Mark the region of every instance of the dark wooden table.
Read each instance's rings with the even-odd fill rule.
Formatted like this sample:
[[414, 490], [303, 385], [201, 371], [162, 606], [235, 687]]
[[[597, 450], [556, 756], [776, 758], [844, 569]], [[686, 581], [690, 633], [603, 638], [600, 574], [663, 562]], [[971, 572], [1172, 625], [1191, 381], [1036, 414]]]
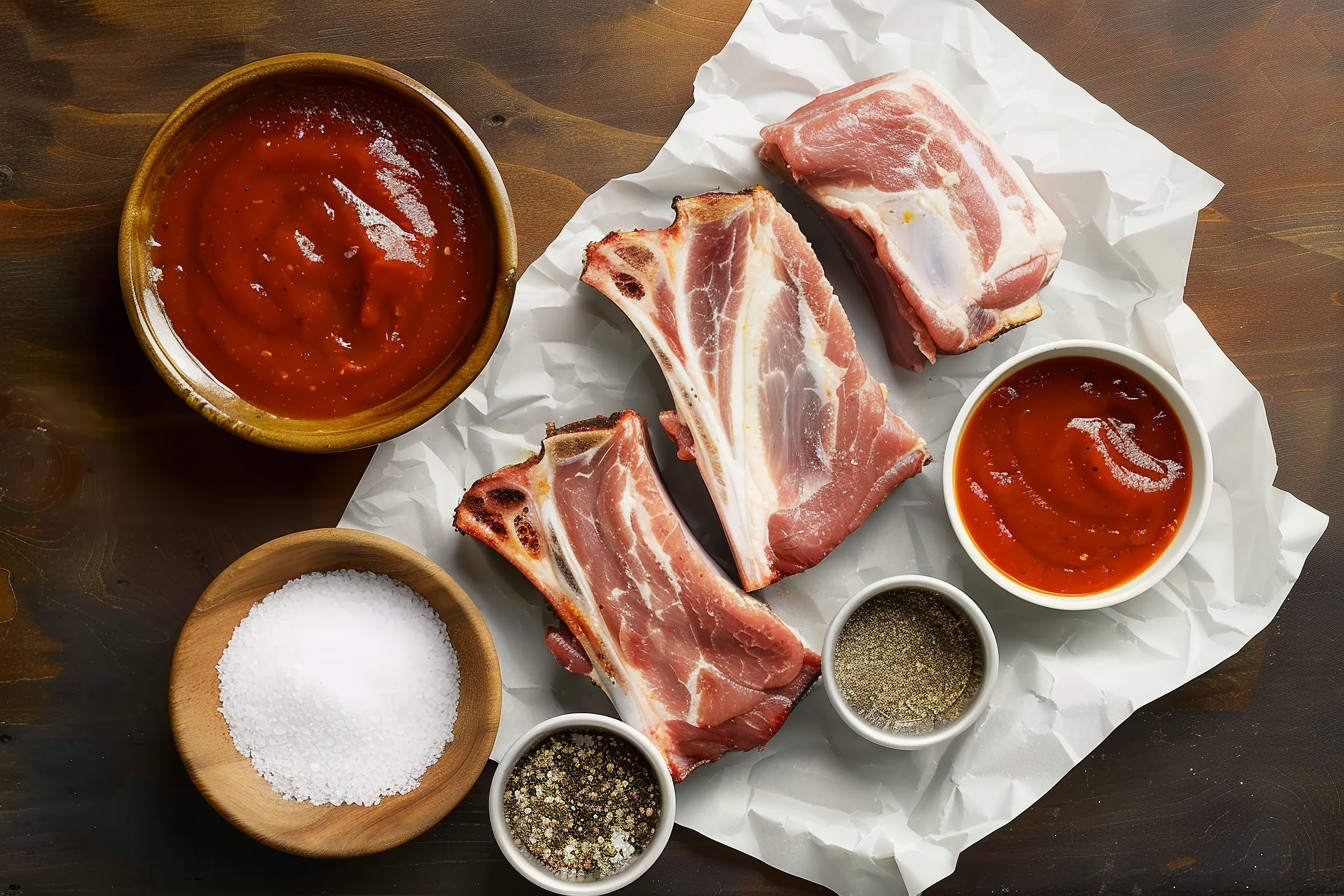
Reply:
[[[379, 3], [141, 0], [0, 0], [0, 892], [514, 892], [524, 887], [494, 847], [484, 815], [485, 780], [449, 818], [418, 840], [379, 856], [336, 863], [298, 859], [257, 845], [216, 816], [183, 773], [166, 724], [167, 673], [175, 637], [198, 594], [217, 572], [246, 550], [286, 532], [335, 523], [371, 454], [297, 456], [246, 444], [197, 417], [157, 377], [131, 337], [115, 273], [116, 224], [131, 174], [152, 133], [172, 107], [209, 79], [249, 60], [293, 50], [328, 50], [375, 57], [436, 89], [476, 127], [499, 162], [516, 208], [525, 262], [535, 258], [591, 190], [648, 162], [689, 104], [695, 68], [725, 43], [747, 0], [591, 0], [566, 4], [511, 0], [388, 0]], [[1344, 509], [1335, 451], [1344, 433], [1344, 3], [1339, 0], [991, 0], [988, 8], [1070, 78], [1228, 185], [1201, 217], [1185, 298], [1264, 396], [1279, 456], [1278, 484], [1331, 515]], [[965, 853], [958, 871], [934, 890], [955, 893], [1337, 893], [1344, 890], [1343, 536], [1329, 529], [1276, 621], [1233, 660], [1137, 714], [1033, 808]], [[652, 893], [820, 892], [817, 888], [681, 829], [660, 864], [634, 889]]]

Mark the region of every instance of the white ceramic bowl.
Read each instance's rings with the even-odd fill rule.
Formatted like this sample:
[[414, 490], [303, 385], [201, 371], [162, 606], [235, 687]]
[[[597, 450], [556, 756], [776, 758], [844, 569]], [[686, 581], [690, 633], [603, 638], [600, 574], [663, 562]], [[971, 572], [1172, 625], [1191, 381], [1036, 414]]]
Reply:
[[[830, 624], [825, 639], [822, 662], [824, 686], [833, 705], [843, 720], [856, 732], [872, 742], [894, 749], [917, 750], [948, 741], [968, 729], [988, 706], [998, 673], [999, 653], [996, 639], [988, 620], [972, 599], [959, 589], [938, 579], [917, 575], [903, 575], [882, 579], [864, 588], [842, 607]], [[961, 714], [940, 728], [921, 734], [897, 733], [880, 728], [867, 721], [851, 708], [841, 693], [833, 671], [837, 641], [842, 628], [857, 608], [876, 595], [903, 588], [918, 589], [938, 594], [944, 601], [962, 612], [971, 623], [980, 642], [984, 660], [983, 676], [977, 694]]]
[[[656, 861], [668, 842], [674, 823], [676, 798], [670, 771], [660, 752], [647, 737], [626, 723], [608, 716], [586, 713], [571, 713], [552, 718], [537, 725], [518, 738], [501, 760], [492, 782], [489, 799], [489, 816], [493, 834], [507, 860], [529, 881], [551, 892], [573, 896], [597, 896], [615, 891], [635, 881]], [[514, 844], [503, 811], [503, 793], [509, 777], [519, 759], [535, 744], [555, 733], [575, 729], [595, 729], [614, 734], [631, 743], [647, 760], [659, 785], [661, 800], [661, 810], [652, 841], [620, 871], [610, 876], [594, 880], [571, 880], [560, 878]]]
[[[1041, 606], [1069, 610], [1084, 610], [1112, 606], [1144, 592], [1166, 577], [1191, 547], [1206, 515], [1212, 494], [1212, 456], [1208, 433], [1188, 395], [1166, 370], [1144, 355], [1121, 345], [1089, 340], [1063, 340], [1020, 353], [991, 372], [967, 398], [951, 428], [943, 468], [943, 488], [948, 515], [957, 536], [970, 558], [995, 584], [1018, 597]], [[1061, 595], [1038, 590], [1005, 575], [984, 555], [964, 524], [957, 502], [955, 483], [955, 459], [959, 442], [969, 417], [982, 400], [1012, 374], [1038, 362], [1059, 357], [1098, 358], [1113, 362], [1142, 377], [1165, 398], [1177, 415], [1189, 443], [1191, 487], [1189, 503], [1174, 538], [1152, 564], [1135, 578], [1091, 594]]]

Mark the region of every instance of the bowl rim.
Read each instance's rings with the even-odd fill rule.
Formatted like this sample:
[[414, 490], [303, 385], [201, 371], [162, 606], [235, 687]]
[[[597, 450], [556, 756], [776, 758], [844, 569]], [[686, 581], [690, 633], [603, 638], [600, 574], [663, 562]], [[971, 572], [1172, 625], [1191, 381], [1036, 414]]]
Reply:
[[[989, 707], [998, 678], [1000, 654], [997, 639], [989, 620], [976, 602], [960, 589], [946, 581], [925, 575], [902, 574], [882, 578], [864, 587], [841, 607], [827, 628], [823, 649], [822, 662], [823, 683], [832, 705], [843, 721], [858, 734], [872, 742], [888, 748], [910, 751], [922, 749], [947, 742], [969, 729]], [[914, 588], [934, 592], [966, 615], [979, 638], [984, 656], [984, 672], [977, 695], [959, 716], [938, 729], [920, 734], [905, 734], [883, 730], [867, 721], [852, 709], [842, 694], [834, 673], [834, 660], [839, 634], [850, 617], [859, 607], [877, 595], [900, 588]]]
[[[189, 406], [216, 425], [253, 442], [275, 448], [310, 453], [328, 453], [368, 447], [401, 434], [427, 421], [463, 392], [480, 373], [497, 347], [511, 310], [518, 273], [518, 243], [514, 216], [502, 177], [485, 144], [460, 114], [428, 87], [393, 68], [366, 58], [326, 52], [301, 52], [263, 58], [228, 71], [196, 90], [170, 113], [151, 140], [139, 162], [126, 197], [118, 233], [118, 265], [123, 301], [136, 338], [158, 374]], [[185, 140], [189, 146], [201, 135], [182, 136], [196, 126], [202, 131], [268, 81], [313, 77], [357, 82], [401, 98], [425, 111], [457, 145], [478, 183], [486, 216], [493, 223], [497, 242], [489, 309], [474, 346], [455, 368], [436, 367], [427, 377], [380, 405], [342, 417], [326, 419], [289, 418], [266, 411], [231, 391], [186, 349], [169, 320], [149, 278], [150, 252], [143, 235], [153, 226], [158, 207], [148, 208], [148, 200], [166, 159]], [[391, 416], [379, 414], [395, 403]]]
[[[1048, 608], [1076, 611], [1109, 607], [1134, 598], [1160, 583], [1187, 554], [1201, 530], [1211, 502], [1213, 479], [1213, 459], [1210, 438], [1196, 406], [1179, 382], [1155, 360], [1125, 345], [1089, 339], [1056, 340], [1017, 354], [988, 373], [967, 397], [952, 424], [946, 446], [942, 480], [945, 508], [954, 531], [966, 554], [993, 583], [1018, 598]], [[1189, 503], [1176, 535], [1163, 552], [1142, 573], [1127, 581], [1101, 591], [1076, 596], [1055, 594], [1035, 589], [1003, 574], [979, 549], [960, 516], [955, 488], [956, 452], [967, 421], [982, 399], [1011, 374], [1049, 357], [1092, 357], [1112, 361], [1147, 380], [1171, 405], [1183, 427], [1190, 448], [1192, 485]]]
[[[299, 531], [268, 541], [233, 561], [204, 589], [183, 626], [174, 649], [168, 684], [168, 714], [174, 742], [188, 775], [209, 804], [235, 827], [267, 846], [294, 854], [314, 858], [343, 858], [381, 852], [411, 840], [431, 828], [460, 803], [483, 772], [497, 736], [502, 698], [498, 655], [487, 626], [471, 598], [449, 574], [422, 553], [392, 538], [358, 529], [330, 528]], [[218, 676], [200, 672], [202, 660], [212, 672], [237, 626], [254, 605], [285, 582], [308, 572], [373, 568], [360, 558], [374, 555], [405, 568], [401, 575], [374, 569], [407, 584], [426, 599], [450, 631], [459, 661], [462, 695], [473, 680], [483, 714], [477, 719], [467, 719], [461, 695], [453, 740], [422, 776], [420, 785], [407, 793], [388, 797], [373, 806], [323, 804], [286, 800], [271, 789], [231, 741], [219, 705]], [[277, 570], [268, 570], [267, 560], [311, 546], [339, 548], [342, 561], [303, 565], [281, 579]], [[446, 618], [434, 598], [403, 578], [423, 576], [445, 594], [460, 624]], [[453, 769], [440, 765], [451, 755], [458, 761]], [[469, 653], [479, 653], [470, 665], [464, 661]], [[463, 642], [457, 629], [464, 629], [469, 637]]]
[[[489, 800], [489, 819], [493, 835], [508, 862], [529, 881], [551, 892], [573, 896], [600, 896], [628, 885], [644, 874], [656, 861], [668, 843], [675, 823], [676, 797], [674, 784], [665, 758], [649, 738], [637, 729], [620, 719], [595, 713], [575, 712], [554, 716], [535, 725], [516, 739], [500, 760], [490, 787]], [[558, 732], [577, 728], [594, 728], [621, 736], [637, 748], [652, 768], [659, 785], [662, 804], [653, 839], [626, 867], [611, 876], [592, 881], [571, 881], [556, 877], [528, 857], [514, 844], [503, 814], [503, 792], [509, 776], [524, 752], [543, 738]]]

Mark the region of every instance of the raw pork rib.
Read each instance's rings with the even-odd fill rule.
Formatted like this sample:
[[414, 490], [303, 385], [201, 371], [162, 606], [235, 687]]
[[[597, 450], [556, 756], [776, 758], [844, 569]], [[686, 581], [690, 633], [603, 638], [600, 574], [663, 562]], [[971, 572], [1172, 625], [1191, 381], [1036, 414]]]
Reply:
[[887, 407], [885, 388], [872, 377], [857, 350], [850, 325], [816, 258], [794, 221], [767, 190], [757, 188], [734, 194], [709, 194], [675, 201], [674, 225], [659, 231], [616, 232], [589, 246], [583, 280], [610, 297], [637, 326], [661, 366], [677, 407], [660, 418], [666, 430], [678, 443], [682, 460], [695, 459], [721, 518], [745, 588], [750, 591], [814, 566], [850, 534], [899, 483], [920, 470], [930, 457], [924, 441]]
[[483, 477], [467, 491], [455, 514], [455, 527], [491, 546], [524, 573], [543, 593], [567, 630], [546, 632], [546, 645], [567, 670], [588, 674], [607, 691], [622, 717], [660, 746], [675, 780], [725, 752], [760, 747], [772, 737], [819, 672], [820, 660], [766, 605], [732, 586], [689, 534], [654, 469], [644, 419], [631, 410], [550, 430], [540, 455]]
[[946, 90], [921, 71], [907, 70], [874, 78], [822, 96], [797, 110], [785, 121], [762, 129], [761, 160], [793, 181], [817, 203], [836, 216], [830, 220], [870, 292], [893, 362], [917, 371], [939, 351], [958, 354], [1041, 315], [1036, 293], [1049, 281], [1061, 257], [1066, 230], [1036, 191], [1016, 162], [989, 137]]

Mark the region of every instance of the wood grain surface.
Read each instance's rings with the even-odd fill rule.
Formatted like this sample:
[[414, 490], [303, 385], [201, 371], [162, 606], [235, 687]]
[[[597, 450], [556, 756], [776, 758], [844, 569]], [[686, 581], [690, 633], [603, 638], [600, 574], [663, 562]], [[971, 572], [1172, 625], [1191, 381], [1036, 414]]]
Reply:
[[[303, 457], [234, 439], [189, 410], [158, 378], [133, 339], [117, 290], [116, 223], [137, 160], [168, 111], [206, 81], [248, 60], [304, 49], [374, 57], [429, 85], [464, 115], [494, 153], [515, 206], [523, 264], [535, 258], [587, 195], [612, 177], [645, 167], [690, 103], [695, 69], [725, 43], [747, 0], [591, 0], [581, 3], [443, 0], [386, 0], [377, 4], [308, 0], [0, 0], [0, 890], [12, 892], [518, 892], [523, 888], [494, 845], [485, 815], [486, 775], [447, 819], [410, 843], [378, 855], [340, 861], [299, 858], [264, 847], [233, 828], [202, 799], [176, 755], [168, 723], [167, 686], [174, 641], [195, 600], [217, 573], [251, 548], [284, 533], [335, 523], [372, 452]], [[1200, 219], [1185, 298], [1262, 395], [1278, 449], [1279, 485], [1331, 515], [1344, 509], [1333, 453], [1344, 433], [1344, 0], [988, 0], [987, 7], [1073, 81], [1227, 184]], [[1230, 662], [1136, 714], [1037, 805], [969, 850], [936, 893], [1344, 893], [1344, 695], [1339, 646], [1344, 635], [1344, 539], [1330, 527], [1275, 622]], [[680, 828], [662, 859], [634, 889], [646, 893], [815, 893], [824, 891]]]

